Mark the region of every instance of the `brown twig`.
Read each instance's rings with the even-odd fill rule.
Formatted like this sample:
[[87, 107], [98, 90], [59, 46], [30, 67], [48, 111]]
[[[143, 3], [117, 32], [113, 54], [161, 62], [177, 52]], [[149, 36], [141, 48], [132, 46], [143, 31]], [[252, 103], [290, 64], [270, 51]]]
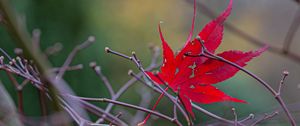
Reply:
[[106, 76], [102, 73], [101, 68], [100, 66], [97, 66], [96, 62], [91, 62], [90, 65], [90, 67], [92, 67], [94, 71], [97, 75], [102, 81], [105, 85], [109, 92], [111, 97], [112, 97], [116, 94], [115, 93], [113, 89], [112, 86]]
[[22, 90], [29, 82], [29, 81], [30, 80], [26, 79], [19, 85], [18, 90]]
[[243, 123], [254, 118], [254, 114], [248, 114], [250, 115], [245, 118], [239, 121], [241, 123]]
[[9, 79], [14, 86], [17, 91], [18, 106], [19, 113], [22, 115], [24, 115], [23, 99], [23, 93], [22, 89], [19, 88], [19, 84], [20, 85], [15, 78], [11, 73], [6, 71], [7, 74]]
[[284, 84], [284, 82], [286, 78], [289, 74], [289, 72], [287, 71], [283, 71], [283, 76], [281, 80], [280, 81], [277, 93], [277, 95], [281, 95], [281, 91]]
[[141, 107], [130, 104], [129, 104], [122, 102], [117, 101], [105, 98], [88, 98], [75, 96], [71, 96], [73, 97], [81, 99], [81, 100], [90, 101], [106, 102], [115, 104], [130, 108], [142, 111], [149, 113], [150, 113], [159, 117], [163, 119], [167, 120], [171, 122], [176, 123], [176, 125], [182, 126], [181, 125], [183, 124], [177, 123], [173, 120], [173, 118], [167, 116], [161, 113], [154, 111]]
[[152, 85], [151, 85], [146, 82], [140, 77], [131, 70], [129, 70], [128, 72], [128, 76], [129, 75], [136, 79], [137, 80], [151, 89], [152, 89], [156, 92], [160, 94], [163, 92], [161, 91], [156, 87]]
[[[200, 107], [193, 103], [192, 102], [192, 106], [197, 110], [207, 115], [208, 116], [218, 120], [227, 124], [231, 124], [231, 125], [235, 124], [235, 122], [230, 120], [228, 120], [219, 116], [216, 115]], [[241, 126], [246, 126], [241, 122], [237, 122], [238, 125]]]
[[[114, 117], [119, 118], [121, 118], [119, 117], [123, 114], [120, 112]], [[114, 121], [114, 120], [108, 124], [110, 125], [108, 126], [112, 126], [112, 125]]]
[[[174, 119], [178, 119], [177, 112], [177, 108], [175, 104], [174, 103], [173, 110], [173, 117]], [[178, 101], [178, 95], [176, 98], [176, 101]]]
[[33, 49], [40, 49], [40, 41], [41, 31], [38, 29], [34, 29], [32, 32], [32, 41]]
[[277, 115], [278, 115], [278, 114], [277, 110], [276, 112], [274, 112], [270, 114], [264, 114], [266, 115], [262, 118], [256, 121], [252, 124], [251, 125], [251, 126], [255, 126], [265, 120], [272, 118]]
[[44, 52], [44, 54], [48, 57], [55, 54], [59, 52], [63, 49], [63, 45], [60, 43], [55, 43], [55, 44], [47, 48]]
[[95, 38], [94, 36], [90, 36], [86, 41], [79, 45], [75, 47], [72, 51], [68, 56], [61, 68], [56, 76], [56, 78], [62, 78], [62, 77], [69, 66], [77, 53], [81, 50], [88, 47], [89, 46], [93, 43], [95, 42]]
[[[137, 93], [141, 96], [141, 100], [139, 104], [139, 106], [146, 108], [148, 108], [149, 107], [151, 102], [149, 101], [151, 101], [153, 97], [149, 90], [146, 89], [148, 88], [143, 86], [140, 90], [140, 88], [136, 88]], [[130, 122], [130, 125], [134, 125], [138, 124], [138, 122], [144, 118], [146, 113], [141, 111], [137, 111], [133, 117], [132, 118]]]
[[[76, 64], [78, 65], [70, 66], [66, 69], [66, 71], [70, 71], [79, 70], [83, 69], [83, 64]], [[58, 73], [61, 68], [59, 67], [55, 67], [57, 68], [52, 68], [51, 71], [55, 73]]]
[[62, 99], [59, 100], [63, 103], [61, 105], [66, 111], [66, 113], [67, 111], [72, 118], [77, 124], [81, 124], [82, 117], [80, 117], [80, 116], [76, 111], [71, 108], [73, 107], [71, 107]]
[[[127, 126], [127, 124], [118, 118], [117, 118], [113, 115], [109, 113], [105, 112], [106, 111], [102, 109], [81, 99], [77, 98], [77, 96], [74, 96], [66, 94], [64, 96], [71, 98], [74, 100], [75, 100], [81, 103], [82, 106], [88, 111], [94, 114], [99, 117], [103, 117], [101, 116], [105, 114], [106, 116], [104, 118], [109, 121], [114, 123], [114, 124], [123, 126]], [[115, 120], [114, 122], [112, 121]]]
[[238, 121], [237, 112], [236, 114], [236, 110], [237, 109], [233, 108], [231, 109], [234, 116], [234, 126], [237, 126]]
[[[137, 81], [137, 78], [133, 78], [131, 79], [124, 84], [117, 92], [113, 97], [112, 95], [112, 100], [116, 100], [130, 87]], [[157, 67], [158, 67], [157, 62], [157, 61], [159, 54], [159, 48], [153, 47], [151, 48], [150, 48], [152, 52], [152, 56], [151, 63], [146, 70], [151, 70]], [[109, 103], [105, 110], [106, 113], [109, 113], [112, 108], [114, 105], [115, 104]], [[107, 115], [103, 114], [102, 117], [97, 120], [96, 123], [100, 123], [104, 121], [104, 119], [103, 118]], [[141, 72], [136, 75], [139, 77], [143, 76], [142, 75], [142, 72]], [[106, 50], [107, 48], [105, 50], [106, 52], [110, 50]]]
[[47, 108], [46, 93], [46, 91], [42, 89], [41, 90], [37, 89], [38, 90], [39, 102], [42, 116], [42, 120], [43, 122], [47, 122], [47, 120], [46, 116], [48, 115]]

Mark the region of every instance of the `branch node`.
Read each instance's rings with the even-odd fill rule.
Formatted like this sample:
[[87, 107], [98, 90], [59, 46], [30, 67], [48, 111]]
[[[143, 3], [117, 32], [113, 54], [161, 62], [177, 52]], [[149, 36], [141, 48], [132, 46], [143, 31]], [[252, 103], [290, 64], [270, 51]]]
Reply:
[[279, 98], [281, 94], [279, 93], [281, 92], [277, 92], [274, 97], [277, 99]]
[[89, 66], [93, 68], [96, 67], [97, 63], [95, 62], [91, 62], [90, 61]]
[[105, 47], [105, 51], [106, 53], [110, 53], [111, 51], [109, 47]]
[[133, 74], [133, 70], [130, 69], [128, 72], [128, 75], [132, 76]]
[[100, 66], [96, 66], [94, 67], [95, 71], [101, 71], [101, 67]]
[[95, 42], [96, 39], [95, 36], [89, 36], [88, 39], [88, 41], [93, 42]]
[[4, 61], [4, 56], [0, 56], [0, 64], [4, 64], [3, 59]]
[[249, 118], [252, 119], [256, 116], [255, 115], [251, 113], [250, 115], [249, 113]]
[[284, 70], [283, 73], [284, 76], [288, 76], [289, 74], [290, 73], [286, 70]]
[[23, 54], [23, 50], [20, 48], [15, 48], [14, 51], [15, 54], [18, 55], [22, 55]]

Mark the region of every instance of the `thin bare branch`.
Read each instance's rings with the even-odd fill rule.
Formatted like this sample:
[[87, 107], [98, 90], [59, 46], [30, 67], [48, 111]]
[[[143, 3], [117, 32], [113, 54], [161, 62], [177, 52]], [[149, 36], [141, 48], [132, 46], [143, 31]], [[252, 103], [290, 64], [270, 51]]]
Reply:
[[102, 73], [101, 68], [100, 66], [97, 66], [96, 62], [91, 62], [90, 65], [90, 67], [92, 67], [94, 71], [97, 75], [102, 81], [105, 85], [109, 92], [111, 97], [112, 97], [116, 94], [115, 93], [113, 89], [112, 86], [106, 76]]
[[237, 112], [236, 114], [236, 110], [237, 109], [233, 108], [231, 109], [234, 116], [234, 126], [237, 126], [238, 121]]
[[[151, 102], [150, 102], [152, 99], [153, 98], [152, 95], [149, 90], [146, 89], [148, 88], [143, 86], [140, 90], [140, 88], [136, 88], [137, 92], [141, 97], [141, 102], [140, 100], [139, 106], [146, 108], [148, 108], [149, 107]], [[133, 117], [132, 118], [130, 122], [131, 122], [130, 125], [135, 125], [141, 120], [144, 118], [146, 113], [145, 113], [141, 111], [137, 111]]]
[[[9, 62], [9, 64], [13, 65], [18, 69], [19, 69], [20, 72], [25, 73], [22, 68], [20, 65], [19, 67], [19, 65], [16, 61], [16, 60], [10, 57], [7, 52], [2, 49], [3, 48], [0, 48], [0, 52], [5, 56], [8, 58]], [[4, 58], [0, 58], [3, 60], [4, 60]]]
[[[112, 100], [116, 100], [130, 87], [137, 81], [137, 78], [132, 78], [124, 84], [112, 98]], [[152, 55], [151, 64], [145, 69], [149, 71], [157, 67], [158, 67], [157, 61], [159, 54], [159, 50], [160, 52], [159, 48], [154, 47], [149, 49], [152, 51]], [[109, 113], [112, 108], [114, 105], [115, 104], [109, 103], [105, 110], [106, 113]], [[103, 118], [107, 115], [103, 114], [103, 116], [96, 121], [96, 123], [100, 123], [104, 121]], [[142, 77], [142, 72], [141, 72], [137, 74], [137, 77]], [[106, 52], [110, 49], [109, 48], [105, 48]]]
[[82, 117], [80, 117], [80, 115], [74, 110], [62, 99], [59, 100], [63, 103], [61, 105], [66, 111], [66, 113], [67, 111], [72, 118], [77, 124], [80, 124], [81, 122]]
[[44, 52], [44, 54], [48, 57], [52, 55], [56, 54], [62, 50], [63, 49], [63, 45], [60, 43], [55, 43], [55, 44], [47, 48]]
[[[173, 117], [174, 119], [178, 119], [177, 112], [177, 108], [175, 104], [174, 103], [173, 110]], [[176, 101], [178, 101], [178, 95], [176, 98]]]
[[277, 95], [281, 95], [281, 90], [284, 84], [284, 82], [286, 78], [289, 74], [289, 72], [287, 71], [283, 71], [283, 76], [281, 80], [280, 79], [279, 87], [277, 93]]
[[141, 75], [140, 77], [131, 70], [130, 71], [129, 69], [128, 74], [137, 80], [151, 89], [152, 89], [156, 92], [160, 94], [163, 92], [161, 91], [156, 87], [155, 87], [152, 85], [150, 85], [141, 78]]
[[255, 117], [254, 114], [250, 113], [252, 114], [248, 114], [250, 115], [245, 118], [239, 121], [241, 123], [243, 123], [254, 118]]
[[[208, 116], [218, 120], [227, 124], [235, 124], [235, 122], [230, 120], [228, 120], [219, 116], [216, 115], [200, 107], [193, 103], [192, 102], [192, 106], [197, 110], [207, 115]], [[238, 126], [246, 126], [240, 122], [237, 122]]]
[[[177, 122], [174, 122], [173, 118], [167, 116], [161, 113], [154, 111], [141, 107], [130, 104], [129, 104], [122, 102], [117, 101], [105, 98], [87, 98], [83, 97], [71, 96], [72, 97], [78, 98], [82, 100], [88, 101], [92, 101], [105, 102], [111, 103], [119, 105], [130, 108], [142, 111], [149, 113], [150, 113], [159, 117], [163, 119], [167, 120], [171, 122], [175, 123]], [[177, 124], [175, 125], [180, 125], [180, 126], [183, 124]]]
[[[70, 66], [65, 70], [68, 71], [72, 71], [79, 70], [83, 69], [83, 64], [76, 64], [78, 65]], [[61, 68], [57, 67], [56, 68], [52, 68], [51, 71], [55, 73], [58, 73]]]
[[24, 87], [25, 86], [30, 82], [28, 81], [30, 80], [26, 79], [19, 85], [17, 90], [22, 90]]
[[264, 121], [272, 118], [277, 115], [278, 115], [278, 114], [277, 110], [276, 112], [274, 112], [270, 114], [264, 114], [266, 115], [262, 118], [256, 121], [252, 124], [251, 125], [251, 126], [255, 126], [260, 123]]
[[[119, 117], [123, 114], [120, 112], [114, 117], [119, 118], [121, 118]], [[112, 126], [112, 125], [114, 121], [114, 120], [108, 124], [110, 125], [108, 126]]]
[[34, 29], [32, 32], [32, 41], [33, 49], [40, 49], [40, 39], [41, 33], [40, 29]]
[[[66, 94], [65, 96], [73, 99], [80, 102], [82, 106], [84, 106], [86, 110], [94, 114], [99, 117], [100, 117], [105, 114], [106, 116], [104, 118], [109, 121], [112, 122], [117, 125], [126, 126], [127, 126], [127, 124], [118, 118], [117, 118], [113, 115], [104, 111], [104, 110], [98, 107], [96, 107], [96, 106], [85, 101], [75, 97], [78, 97], [76, 96], [68, 95]], [[114, 122], [113, 121], [114, 119]]]
[[112, 50], [108, 47], [105, 47], [105, 52], [109, 53], [122, 57], [126, 59], [132, 60], [132, 57], [126, 55]]
[[42, 119], [43, 122], [47, 122], [47, 118], [46, 117], [48, 114], [47, 106], [46, 99], [46, 91], [42, 89], [40, 90], [41, 89], [36, 89], [38, 90], [39, 102], [41, 111]]
[[18, 110], [21, 115], [24, 115], [23, 99], [23, 93], [22, 89], [19, 88], [19, 84], [20, 85], [16, 79], [10, 72], [6, 72], [8, 76], [9, 79], [14, 86], [17, 91], [18, 106]]
[[56, 76], [56, 78], [62, 78], [65, 72], [71, 63], [77, 53], [81, 50], [88, 47], [89, 46], [93, 43], [95, 42], [95, 38], [94, 36], [90, 36], [86, 41], [81, 44], [76, 46], [68, 56], [63, 65]]

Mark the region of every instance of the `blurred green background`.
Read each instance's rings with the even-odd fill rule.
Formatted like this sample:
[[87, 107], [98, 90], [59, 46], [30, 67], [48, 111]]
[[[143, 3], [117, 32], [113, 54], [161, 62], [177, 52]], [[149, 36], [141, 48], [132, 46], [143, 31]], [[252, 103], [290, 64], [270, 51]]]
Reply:
[[[192, 5], [184, 0], [68, 0], [63, 1], [59, 0], [43, 1], [39, 0], [11, 0], [12, 5], [26, 22], [28, 30], [31, 33], [33, 29], [39, 28], [42, 32], [41, 41], [41, 46], [43, 50], [57, 42], [63, 43], [63, 50], [55, 56], [51, 56], [50, 60], [53, 66], [57, 67], [61, 66], [69, 53], [76, 45], [83, 42], [91, 35], [96, 36], [96, 42], [90, 47], [80, 52], [74, 60], [73, 65], [79, 64], [83, 64], [85, 69], [66, 73], [65, 79], [79, 96], [98, 97], [109, 97], [107, 90], [101, 81], [88, 66], [89, 62], [96, 61], [101, 67], [104, 73], [113, 85], [114, 90], [119, 89], [131, 77], [126, 74], [129, 69], [137, 71], [134, 64], [121, 58], [114, 56], [105, 54], [104, 49], [107, 46], [115, 50], [129, 54], [133, 51], [142, 59], [142, 63], [146, 66], [150, 63], [150, 52], [148, 48], [149, 43], [160, 45], [159, 35], [157, 31], [157, 25], [160, 21], [164, 22], [162, 26], [165, 37], [173, 49], [180, 49], [187, 37], [190, 28], [193, 11]], [[284, 1], [280, 0], [234, 0], [233, 10], [230, 17], [227, 21], [244, 32], [253, 36], [273, 46], [281, 47], [290, 25], [299, 6], [296, 2], [289, 0]], [[234, 78], [217, 85], [221, 89], [232, 96], [246, 100], [250, 104], [221, 103], [201, 106], [218, 115], [231, 119], [233, 118], [230, 107], [235, 107], [239, 117], [246, 117], [251, 113], [259, 115], [273, 111], [279, 106], [271, 95], [257, 82], [240, 71]], [[298, 122], [300, 121], [300, 92], [300, 63], [272, 53], [266, 52], [261, 56], [253, 60], [246, 68], [252, 71], [271, 84], [276, 90], [281, 78], [281, 74], [283, 70], [288, 70], [290, 74], [287, 79], [284, 87], [282, 95], [287, 104], [291, 105], [292, 112]], [[243, 50], [251, 50], [259, 48], [244, 39], [234, 34], [225, 28], [223, 43], [219, 48], [218, 52], [234, 49]], [[37, 96], [39, 92], [31, 86], [27, 86], [24, 90], [25, 94], [25, 113], [29, 116], [37, 116], [40, 114]], [[4, 26], [0, 26], [0, 47], [6, 50], [9, 54], [13, 56], [13, 50], [16, 46], [12, 43], [13, 39], [7, 32]], [[144, 86], [138, 83], [121, 97], [120, 101], [122, 101], [134, 104], [139, 104], [140, 97], [137, 92]], [[196, 0], [203, 3], [216, 13], [222, 12], [226, 6], [228, 1], [212, 0]], [[205, 24], [211, 20], [198, 11], [194, 36], [198, 33]], [[0, 78], [4, 83], [13, 98], [16, 98], [16, 93], [3, 71], [0, 71]], [[293, 40], [291, 51], [300, 55], [300, 31], [299, 29]], [[271, 121], [263, 123], [273, 125], [278, 124], [283, 125], [287, 121], [285, 116], [282, 113]], [[194, 122], [206, 124], [215, 121], [196, 111], [198, 119]], [[171, 113], [172, 109], [166, 109], [166, 106], [173, 106], [165, 99], [156, 110], [165, 113]], [[170, 123], [153, 119], [151, 125], [165, 125]], [[158, 95], [149, 90], [153, 95], [155, 100]], [[103, 107], [107, 104], [96, 104]], [[133, 114], [135, 111], [127, 110]]]

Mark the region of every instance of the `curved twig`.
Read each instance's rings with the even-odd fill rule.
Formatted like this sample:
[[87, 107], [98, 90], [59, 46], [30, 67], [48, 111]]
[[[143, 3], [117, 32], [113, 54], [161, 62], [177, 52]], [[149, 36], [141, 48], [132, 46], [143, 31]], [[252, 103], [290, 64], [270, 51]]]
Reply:
[[111, 99], [103, 98], [90, 98], [82, 97], [74, 96], [70, 96], [72, 97], [82, 99], [80, 100], [91, 101], [106, 102], [115, 104], [130, 108], [142, 111], [149, 113], [150, 113], [159, 117], [163, 119], [167, 120], [176, 124], [177, 125], [182, 126], [182, 124], [180, 122], [176, 121], [172, 118], [168, 116], [158, 112], [151, 110], [141, 107], [130, 104], [124, 103], [125, 102], [116, 101]]
[[281, 106], [288, 118], [291, 124], [291, 125], [296, 126], [296, 123], [293, 117], [289, 111], [287, 107], [280, 94], [280, 92], [276, 92], [269, 84], [253, 73], [246, 69], [238, 65], [237, 64], [230, 61], [219, 56], [213, 54], [207, 50], [202, 39], [199, 36], [195, 38], [201, 43], [203, 52], [201, 54], [197, 55], [192, 55], [186, 54], [186, 56], [199, 57], [203, 56], [209, 58], [217, 60], [223, 62], [232, 66], [242, 71], [256, 80], [261, 84], [274, 96], [277, 101]]
[[[112, 100], [116, 100], [130, 87], [138, 80], [136, 78], [132, 78], [123, 85], [114, 96], [110, 96], [112, 97]], [[151, 70], [157, 67], [158, 67], [157, 62], [157, 61], [159, 54], [159, 48], [153, 47], [151, 49], [152, 53], [152, 57], [151, 64], [145, 69], [147, 70]], [[115, 105], [111, 103], [109, 103], [105, 110], [105, 112], [109, 113], [112, 108]], [[102, 117], [97, 120], [96, 123], [100, 123], [104, 121], [105, 114], [103, 114]], [[141, 77], [143, 75], [141, 71], [140, 73], [137, 74], [138, 77]], [[106, 48], [105, 51], [107, 52]], [[121, 57], [123, 57], [122, 55]]]

